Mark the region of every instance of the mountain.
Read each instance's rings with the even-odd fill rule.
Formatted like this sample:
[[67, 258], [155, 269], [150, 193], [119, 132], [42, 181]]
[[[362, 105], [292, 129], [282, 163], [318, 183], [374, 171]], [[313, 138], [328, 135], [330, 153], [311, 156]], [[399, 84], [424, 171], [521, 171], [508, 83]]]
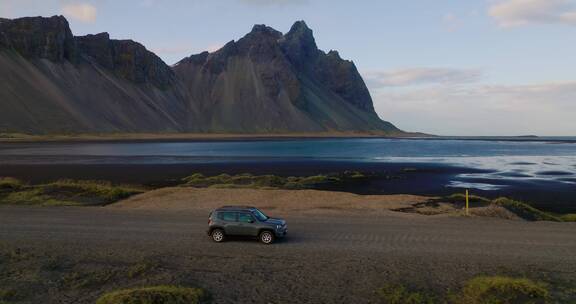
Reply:
[[239, 133], [342, 132], [368, 132], [386, 134], [402, 134], [394, 125], [380, 119], [374, 110], [371, 97], [353, 62], [342, 59], [336, 51], [324, 52], [318, 49], [311, 31], [303, 21], [296, 22], [286, 35], [264, 25], [255, 25], [251, 32], [237, 41], [231, 41], [214, 53], [206, 52], [188, 57], [171, 67], [139, 43], [129, 40], [114, 40], [106, 33], [74, 37], [66, 20], [62, 15], [48, 18], [32, 17], [9, 20], [0, 18], [0, 132], [51, 133], [140, 132], [216, 132]]

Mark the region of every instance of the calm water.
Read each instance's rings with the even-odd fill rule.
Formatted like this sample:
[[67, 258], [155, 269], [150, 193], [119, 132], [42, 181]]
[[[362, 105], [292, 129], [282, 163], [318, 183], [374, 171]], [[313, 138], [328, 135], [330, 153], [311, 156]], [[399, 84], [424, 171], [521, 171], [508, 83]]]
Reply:
[[412, 140], [406, 139], [325, 139], [246, 141], [196, 142], [62, 143], [0, 144], [0, 165], [67, 164], [208, 164], [212, 162], [239, 163], [249, 161], [280, 161], [285, 162], [306, 160], [339, 161], [381, 164], [385, 163], [434, 164], [476, 169], [480, 172], [458, 174], [455, 178], [445, 183], [442, 187], [451, 187], [474, 188], [486, 191], [498, 190], [508, 186], [511, 181], [538, 181], [560, 184], [565, 186], [576, 185], [576, 138], [553, 138], [547, 141], [535, 141], [531, 139], [516, 141], [492, 139], [488, 140], [469, 140], [444, 138], [440, 139]]

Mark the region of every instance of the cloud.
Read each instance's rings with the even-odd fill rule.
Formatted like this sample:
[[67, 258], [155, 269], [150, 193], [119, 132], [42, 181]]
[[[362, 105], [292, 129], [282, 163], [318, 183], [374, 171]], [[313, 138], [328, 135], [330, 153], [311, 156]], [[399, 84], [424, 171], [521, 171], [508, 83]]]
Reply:
[[449, 31], [455, 31], [459, 29], [462, 25], [462, 21], [458, 16], [453, 13], [447, 13], [443, 15], [442, 20], [443, 23]]
[[573, 118], [576, 112], [576, 81], [515, 85], [477, 85], [462, 86], [440, 85], [425, 88], [394, 90], [381, 90], [374, 94], [375, 107], [381, 117], [394, 122], [401, 128], [412, 131], [419, 131], [445, 135], [561, 135], [572, 136], [576, 135], [576, 125]]
[[482, 74], [480, 70], [468, 69], [434, 68], [410, 68], [406, 69], [401, 69], [393, 71], [386, 71], [370, 72], [365, 74], [365, 78], [368, 86], [372, 88], [393, 87], [399, 87], [420, 85], [443, 84], [459, 84], [476, 82], [480, 79]]
[[87, 3], [73, 3], [64, 5], [61, 9], [62, 14], [73, 19], [77, 20], [82, 22], [89, 23], [95, 22], [97, 14], [97, 10], [95, 6]]
[[251, 5], [268, 6], [283, 5], [302, 4], [307, 2], [309, 0], [238, 0], [242, 3]]
[[502, 27], [514, 27], [535, 24], [561, 24], [576, 25], [576, 3], [572, 0], [506, 0], [495, 3], [489, 7], [488, 14], [495, 19], [498, 25]]

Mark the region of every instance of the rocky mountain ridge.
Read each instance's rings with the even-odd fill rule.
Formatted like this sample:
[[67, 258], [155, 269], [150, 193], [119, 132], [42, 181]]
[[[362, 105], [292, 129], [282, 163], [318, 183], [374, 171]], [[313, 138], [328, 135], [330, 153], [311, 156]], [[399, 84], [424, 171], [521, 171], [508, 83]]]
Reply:
[[312, 31], [303, 21], [296, 22], [288, 33], [284, 34], [264, 25], [256, 25], [250, 33], [238, 40], [229, 42], [218, 51], [211, 53], [206, 52], [188, 57], [171, 67], [139, 43], [129, 40], [110, 39], [109, 33], [81, 36], [73, 36], [66, 19], [60, 15], [47, 18], [29, 17], [10, 20], [0, 18], [0, 132], [53, 133], [74, 132], [209, 132], [244, 133], [333, 132], [375, 132], [385, 134], [401, 134], [400, 130], [380, 119], [374, 110], [371, 97], [353, 62], [342, 59], [336, 51], [324, 52], [317, 48]]

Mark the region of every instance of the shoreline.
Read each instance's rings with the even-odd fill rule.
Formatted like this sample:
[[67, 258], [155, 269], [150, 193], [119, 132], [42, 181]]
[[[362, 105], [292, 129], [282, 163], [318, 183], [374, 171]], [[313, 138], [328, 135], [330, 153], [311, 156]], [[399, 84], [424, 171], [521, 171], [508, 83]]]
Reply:
[[4, 134], [0, 133], [0, 143], [30, 143], [53, 142], [158, 142], [165, 142], [180, 141], [185, 142], [208, 141], [240, 141], [251, 140], [255, 141], [264, 140], [287, 140], [320, 139], [373, 138], [404, 138], [427, 137], [434, 137], [434, 135], [415, 133], [389, 134], [377, 132], [313, 132], [309, 133], [304, 132], [300, 133], [118, 133], [108, 134], [104, 133], [84, 134], [74, 134], [68, 135], [64, 134], [44, 135], [12, 134]]
[[407, 132], [400, 134], [394, 134], [363, 132], [314, 132], [308, 133], [301, 133], [115, 133], [71, 134], [35, 135], [12, 133], [0, 133], [0, 144], [21, 143], [147, 143], [180, 142], [223, 142], [246, 141], [284, 141], [307, 140], [354, 139], [390, 139], [413, 140], [436, 140], [489, 141], [520, 142], [572, 143], [576, 143], [576, 136], [543, 136], [539, 137], [513, 136], [454, 136], [436, 135], [414, 132]]
[[[317, 190], [352, 193], [362, 195], [402, 195], [441, 196], [464, 192], [463, 188], [445, 187], [449, 182], [461, 174], [480, 172], [476, 169], [436, 164], [372, 163], [350, 162], [308, 161], [247, 161], [234, 163], [226, 162], [217, 162], [186, 164], [68, 164], [0, 165], [1, 176], [14, 177], [33, 184], [61, 179], [109, 181], [116, 184], [137, 184], [155, 188], [168, 187], [181, 183], [181, 179], [195, 173], [201, 173], [208, 176], [223, 174], [239, 174], [250, 173], [256, 175], [299, 176], [308, 176], [339, 173], [346, 171], [357, 171], [367, 173], [370, 177], [361, 182], [327, 185], [315, 188]], [[559, 213], [576, 213], [576, 207], [573, 200], [575, 189], [569, 185], [513, 181], [506, 188], [495, 191], [471, 190], [472, 194], [494, 199], [498, 197], [507, 197], [526, 202], [539, 209]]]

